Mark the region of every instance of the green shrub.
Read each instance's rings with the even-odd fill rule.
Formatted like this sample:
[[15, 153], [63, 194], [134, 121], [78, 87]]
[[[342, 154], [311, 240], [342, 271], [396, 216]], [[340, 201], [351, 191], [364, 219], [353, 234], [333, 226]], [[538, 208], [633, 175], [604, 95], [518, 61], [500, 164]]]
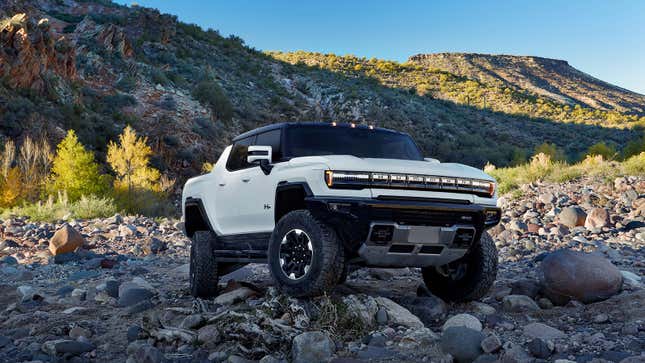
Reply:
[[90, 195], [91, 196], [83, 196], [76, 202], [72, 206], [72, 213], [75, 218], [85, 219], [100, 218], [114, 215], [117, 211], [116, 205], [113, 199], [109, 198]]
[[614, 146], [608, 145], [604, 142], [598, 142], [588, 148], [586, 155], [589, 156], [594, 156], [598, 155], [602, 156], [606, 160], [611, 160], [615, 159], [618, 154]]
[[12, 208], [6, 209], [0, 212], [1, 218], [7, 218], [12, 215], [29, 217], [30, 221], [36, 221], [53, 222], [58, 220], [104, 218], [114, 215], [118, 210], [113, 199], [93, 196], [82, 196], [78, 201], [73, 203], [68, 200], [66, 193], [62, 192], [55, 197], [50, 195], [47, 200], [33, 203], [28, 203]]
[[225, 121], [230, 121], [233, 116], [233, 106], [220, 85], [212, 80], [205, 80], [198, 83], [192, 93], [195, 98], [201, 103], [210, 107], [215, 117]]

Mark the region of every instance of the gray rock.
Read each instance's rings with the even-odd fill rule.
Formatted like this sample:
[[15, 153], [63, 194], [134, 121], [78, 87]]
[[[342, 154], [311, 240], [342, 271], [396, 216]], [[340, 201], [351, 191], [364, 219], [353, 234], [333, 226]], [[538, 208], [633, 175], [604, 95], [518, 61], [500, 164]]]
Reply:
[[517, 219], [514, 219], [510, 222], [509, 227], [510, 229], [521, 233], [525, 233], [528, 232], [528, 228], [527, 224]]
[[478, 356], [482, 354], [481, 343], [484, 338], [483, 333], [466, 327], [461, 326], [448, 328], [443, 334], [440, 341], [440, 346], [443, 352], [452, 355], [455, 360], [459, 363], [467, 362], [468, 363], [474, 361]]
[[541, 277], [544, 288], [544, 293], [554, 304], [563, 305], [572, 299], [587, 303], [600, 301], [608, 298], [617, 293], [622, 286], [623, 280], [621, 273], [612, 263], [599, 254], [588, 254], [583, 252], [570, 250], [559, 250], [548, 255], [542, 262], [540, 268]]
[[543, 359], [547, 359], [551, 355], [552, 351], [552, 347], [550, 347], [548, 343], [543, 340], [539, 338], [535, 338], [528, 343], [527, 347], [531, 355], [537, 358]]
[[213, 347], [217, 345], [221, 340], [221, 336], [218, 327], [215, 325], [206, 325], [197, 331], [198, 336], [197, 340], [205, 346], [208, 347]]
[[502, 343], [498, 336], [494, 334], [491, 334], [484, 339], [482, 340], [481, 345], [482, 350], [487, 353], [493, 353], [497, 351], [502, 347]]
[[381, 296], [375, 298], [376, 302], [380, 308], [384, 308], [387, 312], [388, 322], [391, 325], [399, 325], [411, 328], [423, 328], [424, 325], [419, 318], [414, 315], [408, 310], [389, 299]]
[[54, 340], [43, 343], [41, 350], [46, 353], [50, 355], [63, 354], [78, 355], [94, 350], [95, 348], [92, 344], [84, 342], [72, 340], [62, 339]]
[[409, 311], [420, 319], [425, 325], [433, 324], [438, 321], [444, 319], [448, 311], [446, 303], [436, 296], [421, 296], [417, 297], [404, 298], [400, 301]]
[[123, 217], [119, 214], [115, 214], [114, 216], [106, 219], [105, 222], [106, 223], [110, 225], [117, 225], [123, 223]]
[[567, 207], [560, 212], [558, 216], [560, 223], [570, 228], [573, 228], [577, 226], [584, 226], [587, 215], [581, 208], [577, 206]]
[[542, 323], [535, 322], [526, 325], [523, 329], [523, 334], [528, 337], [533, 338], [537, 338], [545, 340], [549, 340], [562, 339], [567, 336], [561, 331], [557, 329]]
[[195, 329], [199, 328], [204, 325], [205, 321], [205, 319], [202, 315], [198, 314], [195, 314], [185, 317], [184, 320], [180, 323], [180, 327], [184, 329]]
[[442, 331], [446, 331], [448, 328], [460, 326], [466, 327], [478, 331], [482, 331], [482, 325], [480, 321], [475, 317], [469, 314], [458, 314], [451, 317], [444, 323], [442, 327]]
[[380, 325], [384, 325], [387, 324], [388, 321], [388, 317], [386, 309], [382, 308], [378, 308], [377, 312], [376, 313], [376, 323]]
[[39, 299], [40, 296], [38, 292], [34, 287], [26, 285], [25, 285], [17, 287], [17, 292], [21, 302], [25, 302], [33, 300]]
[[85, 301], [87, 296], [87, 291], [88, 290], [76, 288], [78, 289], [75, 289], [71, 292], [71, 296], [72, 298], [77, 300], [78, 301]]
[[136, 286], [125, 289], [121, 289], [118, 299], [118, 307], [125, 307], [132, 306], [141, 302], [151, 299], [154, 295], [154, 293], [148, 289]]
[[326, 362], [331, 358], [335, 351], [335, 344], [326, 333], [318, 331], [304, 332], [294, 338], [292, 346], [292, 358], [294, 363], [305, 363]]
[[503, 309], [510, 312], [536, 311], [541, 309], [534, 300], [527, 296], [523, 295], [509, 295], [504, 297], [502, 301]]

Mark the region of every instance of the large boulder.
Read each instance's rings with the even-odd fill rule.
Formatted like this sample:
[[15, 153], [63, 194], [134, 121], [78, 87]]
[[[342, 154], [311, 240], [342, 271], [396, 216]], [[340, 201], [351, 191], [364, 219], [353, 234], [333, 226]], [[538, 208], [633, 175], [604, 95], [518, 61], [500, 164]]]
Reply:
[[563, 249], [549, 254], [543, 261], [540, 268], [541, 277], [545, 295], [556, 304], [563, 305], [572, 299], [587, 303], [605, 300], [620, 291], [623, 281], [621, 273], [613, 264], [601, 255]]
[[577, 206], [573, 206], [571, 207], [567, 207], [562, 209], [558, 216], [560, 223], [568, 227], [573, 228], [577, 226], [584, 226], [587, 215], [581, 208]]
[[292, 346], [292, 358], [294, 363], [307, 363], [326, 362], [330, 360], [335, 351], [335, 344], [327, 334], [319, 331], [313, 331], [300, 334], [294, 338]]
[[600, 229], [609, 225], [609, 215], [608, 211], [604, 208], [593, 208], [589, 213], [586, 218], [584, 226], [588, 229], [593, 230]]
[[82, 235], [78, 231], [68, 224], [66, 223], [57, 231], [52, 238], [49, 243], [49, 249], [51, 253], [55, 256], [56, 255], [73, 252], [77, 249], [83, 246], [85, 241]]

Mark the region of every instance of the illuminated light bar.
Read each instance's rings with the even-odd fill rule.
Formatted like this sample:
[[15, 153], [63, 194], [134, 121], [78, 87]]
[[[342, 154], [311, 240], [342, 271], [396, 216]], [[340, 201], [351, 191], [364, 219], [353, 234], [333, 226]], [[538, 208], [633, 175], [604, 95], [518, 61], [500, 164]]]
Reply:
[[350, 124], [351, 128], [355, 128], [356, 126], [356, 124], [354, 123], [352, 123]]
[[330, 124], [333, 126], [337, 126], [337, 124], [335, 121]]
[[374, 127], [373, 125], [369, 125], [368, 127], [371, 131], [372, 129], [373, 131]]
[[488, 197], [494, 196], [496, 186], [494, 182], [490, 181], [466, 178], [445, 177], [428, 175], [406, 174], [377, 172], [337, 171], [327, 170], [324, 175], [324, 179], [328, 187], [333, 188], [357, 189], [372, 188], [387, 188], [453, 192], [454, 193], [465, 193]]

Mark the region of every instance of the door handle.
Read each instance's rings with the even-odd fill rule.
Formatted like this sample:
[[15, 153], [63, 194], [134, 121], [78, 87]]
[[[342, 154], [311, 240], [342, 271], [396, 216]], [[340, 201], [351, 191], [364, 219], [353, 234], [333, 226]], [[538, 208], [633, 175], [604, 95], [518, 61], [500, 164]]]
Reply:
[[250, 181], [250, 178], [242, 178], [242, 181], [246, 183]]
[[225, 183], [219, 183], [219, 186], [222, 187], [226, 185]]

